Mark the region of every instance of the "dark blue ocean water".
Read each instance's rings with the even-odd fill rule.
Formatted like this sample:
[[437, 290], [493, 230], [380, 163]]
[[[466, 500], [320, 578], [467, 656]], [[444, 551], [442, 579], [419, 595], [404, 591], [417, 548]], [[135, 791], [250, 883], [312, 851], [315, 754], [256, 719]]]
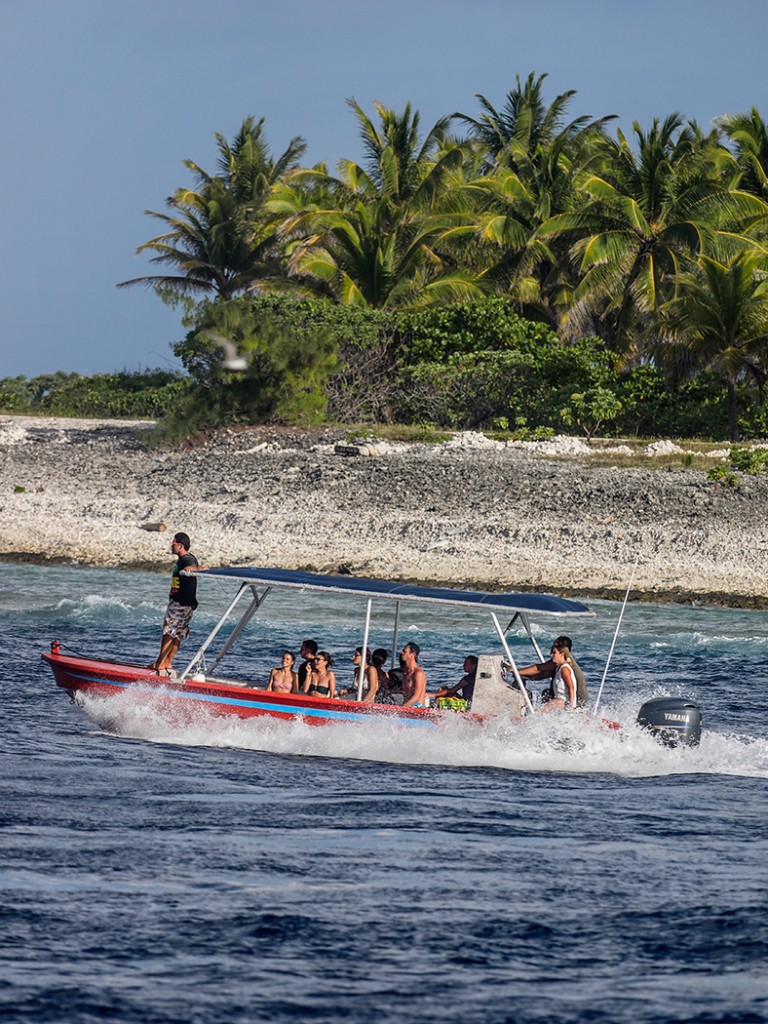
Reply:
[[[602, 711], [628, 724], [618, 735], [563, 717], [480, 730], [461, 722], [439, 732], [393, 728], [199, 720], [181, 729], [134, 705], [76, 707], [55, 686], [39, 656], [53, 638], [82, 653], [148, 659], [155, 655], [167, 581], [157, 575], [3, 565], [0, 599], [3, 728], [0, 818], [0, 1018], [20, 1022], [412, 1022], [755, 1022], [768, 1020], [768, 713], [766, 709], [768, 630], [760, 612], [629, 604], [606, 683]], [[359, 636], [354, 605], [275, 599], [247, 637], [248, 667], [258, 675], [305, 635], [315, 635], [336, 654], [342, 679]], [[486, 625], [408, 614], [401, 637], [419, 640], [430, 682], [458, 677], [464, 653], [494, 650]], [[630, 724], [642, 700], [664, 693], [692, 696], [704, 711], [704, 735], [698, 750], [665, 750]], [[568, 631], [594, 691], [601, 677], [620, 609], [615, 603], [595, 602], [596, 617], [580, 623], [540, 623], [544, 641]], [[216, 583], [192, 621], [198, 640], [229, 595]], [[376, 630], [373, 641], [388, 647], [386, 631]]]

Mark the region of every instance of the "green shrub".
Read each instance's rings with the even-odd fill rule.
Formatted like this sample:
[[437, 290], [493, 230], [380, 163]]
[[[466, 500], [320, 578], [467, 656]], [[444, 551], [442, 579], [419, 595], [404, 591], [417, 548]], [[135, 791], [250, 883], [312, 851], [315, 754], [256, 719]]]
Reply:
[[29, 380], [23, 377], [0, 380], [0, 408], [8, 412], [46, 415], [137, 419], [156, 418], [168, 405], [172, 404], [179, 389], [183, 387], [183, 379], [178, 373], [160, 370], [148, 370], [133, 372], [125, 371], [108, 374], [97, 374], [89, 377], [74, 373], [57, 372], [38, 376]]
[[592, 437], [603, 424], [617, 419], [622, 410], [622, 405], [614, 392], [603, 386], [588, 388], [585, 392], [572, 394], [569, 403], [560, 410], [560, 417], [565, 425], [570, 427], [576, 426], [582, 430], [588, 439]]
[[729, 452], [729, 460], [732, 467], [750, 475], [755, 475], [762, 472], [768, 472], [768, 449], [762, 448], [749, 448], [734, 446]]
[[538, 353], [546, 349], [556, 349], [560, 344], [555, 334], [546, 325], [525, 320], [516, 313], [508, 302], [501, 298], [490, 298], [469, 302], [461, 302], [414, 312], [399, 313], [394, 320], [393, 346], [398, 360], [407, 365], [441, 362], [453, 356], [475, 354], [492, 351], [515, 351], [528, 354]]
[[725, 487], [733, 487], [737, 485], [738, 481], [738, 475], [730, 470], [725, 465], [718, 465], [708, 470], [707, 474], [707, 478], [712, 482], [718, 483]]

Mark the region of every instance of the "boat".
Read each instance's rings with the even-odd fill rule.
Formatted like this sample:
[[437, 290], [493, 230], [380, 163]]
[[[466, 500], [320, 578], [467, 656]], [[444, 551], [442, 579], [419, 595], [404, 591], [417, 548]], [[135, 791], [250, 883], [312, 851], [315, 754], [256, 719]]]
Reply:
[[[51, 668], [56, 684], [80, 704], [87, 697], [107, 698], [128, 692], [184, 721], [205, 709], [211, 714], [245, 719], [260, 716], [286, 720], [300, 719], [312, 725], [344, 722], [361, 724], [384, 718], [405, 726], [434, 728], [449, 715], [461, 714], [478, 721], [501, 715], [515, 721], [537, 712], [537, 705], [525, 684], [508, 638], [513, 627], [521, 626], [531, 643], [534, 661], [546, 661], [532, 629], [532, 615], [566, 619], [593, 615], [583, 603], [550, 594], [524, 593], [495, 593], [424, 586], [350, 576], [335, 576], [276, 568], [235, 567], [194, 570], [194, 574], [204, 586], [206, 578], [231, 583], [236, 591], [223, 613], [184, 669], [167, 676], [140, 664], [64, 653], [60, 641], [54, 640], [41, 656]], [[424, 707], [362, 702], [362, 672], [356, 691], [335, 697], [273, 692], [256, 681], [223, 672], [222, 664], [248, 635], [247, 629], [274, 590], [324, 595], [327, 599], [359, 597], [363, 607], [359, 646], [365, 651], [369, 647], [374, 607], [394, 610], [391, 649], [397, 651], [401, 608], [404, 604], [447, 609], [473, 616], [488, 615], [495, 649], [480, 655], [471, 706], [450, 700], [428, 701]], [[695, 732], [693, 716], [673, 698], [668, 698], [663, 712], [672, 717], [660, 723], [647, 717], [646, 726], [652, 730], [660, 724], [669, 726], [665, 736], [682, 737], [691, 718], [690, 735]], [[600, 720], [610, 728], [618, 728], [617, 723]]]

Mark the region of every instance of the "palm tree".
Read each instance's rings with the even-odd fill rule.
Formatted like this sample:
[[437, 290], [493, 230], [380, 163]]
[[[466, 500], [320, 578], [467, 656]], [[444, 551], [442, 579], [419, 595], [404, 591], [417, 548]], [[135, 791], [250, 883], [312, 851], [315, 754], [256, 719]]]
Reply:
[[542, 238], [562, 237], [571, 241], [570, 254], [582, 277], [572, 296], [567, 326], [574, 332], [597, 326], [613, 344], [628, 346], [636, 339], [632, 331], [647, 325], [651, 316], [672, 293], [678, 277], [719, 235], [729, 230], [738, 245], [739, 229], [757, 222], [767, 223], [768, 207], [757, 198], [735, 189], [722, 169], [733, 161], [713, 136], [704, 137], [694, 122], [684, 125], [679, 114], [671, 114], [661, 125], [656, 118], [646, 134], [635, 121], [634, 130], [639, 148], [636, 154], [620, 130], [605, 177], [587, 173], [579, 183], [586, 200], [579, 211], [554, 216], [539, 229]]
[[448, 257], [438, 251], [435, 243], [459, 214], [451, 211], [446, 198], [463, 163], [463, 151], [444, 137], [445, 120], [437, 122], [421, 142], [418, 112], [413, 113], [409, 104], [400, 115], [377, 103], [379, 126], [374, 125], [354, 100], [349, 101], [359, 123], [367, 159], [365, 167], [349, 160], [340, 160], [338, 177], [330, 177], [324, 167], [291, 173], [275, 192], [268, 207], [282, 219], [281, 234], [286, 241], [292, 278], [298, 288], [328, 296], [341, 303], [372, 307], [425, 305], [483, 294], [475, 275], [455, 268]]
[[231, 145], [218, 133], [219, 173], [212, 176], [189, 159], [183, 163], [196, 179], [194, 189], [181, 188], [165, 201], [172, 214], [144, 211], [165, 223], [169, 230], [138, 246], [137, 253], [153, 252], [152, 264], [173, 268], [177, 272], [148, 275], [121, 282], [119, 287], [143, 284], [155, 287], [161, 294], [182, 295], [212, 293], [224, 301], [255, 287], [259, 281], [272, 279], [283, 274], [277, 224], [266, 205], [277, 181], [295, 165], [306, 147], [302, 139], [295, 137], [281, 156], [273, 160], [263, 134], [263, 118], [257, 123], [250, 117], [245, 119]]
[[[272, 186], [297, 165], [306, 150], [306, 142], [299, 136], [292, 138], [284, 152], [276, 159], [272, 158], [269, 146], [264, 134], [264, 117], [256, 123], [250, 115], [243, 122], [231, 144], [218, 132], [215, 136], [219, 153], [217, 178], [225, 183], [228, 189], [233, 192], [236, 200], [244, 209], [247, 218], [252, 220], [259, 213], [259, 209], [269, 196]], [[197, 175], [199, 185], [205, 186], [214, 179], [190, 160], [185, 165]]]
[[762, 118], [757, 108], [753, 107], [749, 114], [725, 115], [716, 120], [717, 126], [724, 132], [734, 145], [738, 164], [742, 171], [741, 188], [768, 200], [768, 127]]
[[571, 144], [565, 135], [559, 135], [530, 154], [514, 140], [508, 150], [516, 168], [498, 167], [488, 174], [474, 178], [457, 191], [471, 216], [451, 230], [449, 237], [454, 241], [473, 241], [475, 265], [482, 271], [485, 286], [496, 293], [509, 296], [517, 305], [520, 313], [532, 319], [544, 319], [556, 328], [577, 280], [566, 258], [567, 248], [557, 236], [545, 237], [540, 230], [553, 216], [574, 211], [580, 198], [578, 185], [585, 172], [601, 155], [601, 147], [594, 135], [582, 139], [578, 147]]
[[768, 252], [757, 249], [743, 252], [725, 262], [705, 256], [701, 257], [696, 267], [679, 278], [677, 294], [664, 308], [664, 322], [671, 343], [682, 347], [694, 369], [704, 367], [722, 374], [727, 383], [729, 428], [731, 440], [739, 438], [736, 393], [737, 382], [748, 375], [763, 389], [768, 375]]
[[565, 123], [565, 111], [576, 91], [563, 92], [547, 107], [541, 92], [546, 75], [536, 77], [532, 72], [523, 85], [518, 75], [515, 88], [508, 93], [503, 109], [499, 112], [484, 96], [477, 94], [485, 111], [477, 119], [459, 113], [452, 116], [470, 126], [470, 144], [484, 162], [483, 172], [473, 177], [462, 193], [473, 216], [471, 225], [458, 225], [451, 235], [451, 241], [473, 242], [472, 255], [482, 269], [486, 288], [511, 297], [523, 315], [557, 324], [564, 301], [575, 283], [556, 241], [537, 234], [540, 227], [554, 215], [572, 211], [578, 195], [575, 187], [579, 177], [595, 160], [604, 146], [604, 126], [613, 116], [594, 120], [586, 115]]
[[560, 150], [568, 146], [578, 149], [589, 136], [602, 131], [608, 122], [616, 118], [616, 114], [594, 119], [584, 115], [564, 124], [566, 109], [577, 90], [570, 90], [557, 96], [551, 104], [545, 105], [542, 92], [547, 73], [537, 76], [531, 71], [523, 85], [516, 75], [516, 87], [507, 93], [504, 105], [499, 112], [483, 94], [475, 94], [480, 101], [483, 112], [476, 118], [457, 112], [452, 116], [470, 127], [470, 137], [478, 143], [489, 156], [489, 167], [506, 166], [514, 170], [520, 170], [519, 161], [522, 154], [533, 160], [536, 154], [542, 154], [548, 145], [558, 140]]
[[[446, 141], [446, 132], [451, 118], [438, 119], [422, 140], [420, 134], [420, 114], [407, 103], [403, 112], [399, 114], [379, 103], [374, 103], [379, 117], [379, 128], [372, 122], [353, 97], [346, 101], [358, 121], [360, 136], [366, 156], [365, 171], [376, 192], [383, 197], [388, 197], [395, 204], [423, 200], [426, 195], [433, 197], [439, 189], [440, 174], [434, 174], [434, 158]], [[357, 166], [343, 159], [339, 166], [340, 174], [346, 175]]]

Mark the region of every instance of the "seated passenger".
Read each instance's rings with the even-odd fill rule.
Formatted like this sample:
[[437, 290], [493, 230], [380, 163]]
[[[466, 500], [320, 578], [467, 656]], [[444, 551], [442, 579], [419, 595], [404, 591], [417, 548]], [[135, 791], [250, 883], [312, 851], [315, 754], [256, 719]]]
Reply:
[[335, 698], [335, 673], [329, 669], [334, 661], [328, 652], [323, 651], [316, 654], [314, 660], [314, 668], [310, 677], [308, 675], [309, 685], [307, 691], [308, 695]]
[[425, 673], [417, 661], [420, 649], [416, 643], [409, 643], [404, 646], [401, 654], [403, 667], [402, 687], [404, 707], [428, 707], [426, 692], [427, 681]]
[[[336, 692], [337, 697], [341, 697], [350, 696], [356, 699], [358, 690], [360, 662], [361, 662], [362, 648], [357, 647], [353, 653], [352, 660], [354, 666], [353, 675], [353, 679], [351, 685], [342, 689], [337, 689]], [[368, 648], [366, 651], [366, 685], [367, 681], [368, 666], [370, 666], [371, 656], [371, 652]]]
[[555, 673], [552, 680], [552, 697], [542, 706], [542, 711], [547, 712], [566, 709], [570, 711], [576, 709], [577, 687], [575, 672], [572, 667], [569, 648], [565, 644], [558, 645], [556, 641], [552, 649], [552, 660], [556, 667]]
[[370, 663], [366, 670], [367, 689], [363, 696], [362, 703], [369, 704], [377, 702], [378, 695], [383, 692], [389, 681], [389, 677], [383, 667], [388, 657], [388, 651], [380, 648], [373, 651], [370, 659]]
[[[352, 660], [354, 667], [352, 685], [344, 690], [338, 692], [339, 696], [346, 695], [352, 695], [356, 700], [359, 685], [360, 675], [360, 668], [362, 656], [362, 647], [357, 647], [353, 653]], [[364, 681], [363, 694], [369, 686], [369, 673], [371, 670], [371, 653], [370, 649], [366, 649], [366, 666], [364, 676]]]
[[[552, 656], [555, 646], [563, 646], [567, 648], [570, 657], [569, 664], [575, 673], [577, 689], [576, 702], [578, 707], [583, 707], [587, 705], [589, 698], [589, 693], [583, 672], [571, 653], [573, 645], [571, 638], [566, 636], [559, 636], [554, 641], [550, 657], [547, 661], [527, 666], [518, 670], [521, 676], [537, 680], [552, 679], [557, 671]], [[551, 687], [547, 687], [542, 693], [542, 701], [548, 701], [552, 695]]]
[[465, 673], [456, 685], [449, 688], [444, 687], [434, 693], [430, 694], [430, 697], [437, 698], [451, 698], [460, 694], [462, 698], [471, 704], [475, 686], [478, 664], [478, 656], [470, 655], [464, 659], [463, 668]]
[[375, 702], [378, 704], [393, 705], [398, 705], [402, 703], [402, 680], [404, 672], [402, 656], [399, 656], [399, 666], [391, 668], [388, 673], [384, 672], [380, 675], [379, 686], [376, 696]]
[[298, 673], [292, 669], [296, 660], [292, 652], [286, 651], [282, 653], [281, 667], [272, 667], [270, 674], [267, 689], [274, 692], [299, 693], [299, 680]]
[[312, 671], [314, 667], [314, 660], [318, 649], [318, 645], [316, 641], [312, 639], [305, 639], [302, 643], [300, 650], [300, 656], [304, 659], [298, 670], [298, 677], [299, 687], [302, 692], [307, 692], [310, 684]]

